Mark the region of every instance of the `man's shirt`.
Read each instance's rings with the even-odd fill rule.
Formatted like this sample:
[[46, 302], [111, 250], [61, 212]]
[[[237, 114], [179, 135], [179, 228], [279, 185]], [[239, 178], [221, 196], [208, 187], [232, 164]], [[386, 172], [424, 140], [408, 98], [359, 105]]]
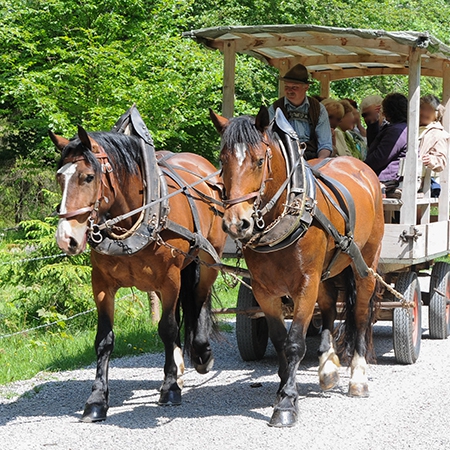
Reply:
[[[311, 133], [308, 113], [310, 104], [307, 96], [303, 103], [297, 107], [291, 104], [285, 96], [284, 103], [286, 109], [290, 115], [289, 122], [296, 132], [301, 142], [305, 142], [309, 141], [311, 137]], [[318, 147], [318, 151], [326, 149], [332, 152], [332, 138], [328, 115], [325, 107], [320, 103], [320, 112], [318, 122], [316, 128], [316, 134]], [[271, 121], [276, 113], [272, 104], [268, 109]]]

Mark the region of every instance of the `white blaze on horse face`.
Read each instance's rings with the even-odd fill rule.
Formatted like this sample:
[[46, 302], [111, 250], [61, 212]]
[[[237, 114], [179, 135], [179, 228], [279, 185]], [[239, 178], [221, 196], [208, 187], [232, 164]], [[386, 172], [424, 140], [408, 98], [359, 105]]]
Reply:
[[236, 143], [235, 146], [234, 150], [237, 160], [239, 167], [242, 166], [244, 160], [245, 160], [247, 153], [247, 145], [244, 143]]
[[68, 188], [70, 181], [72, 177], [76, 172], [77, 167], [77, 163], [67, 163], [62, 167], [58, 170], [57, 174], [62, 175], [64, 180], [63, 195], [62, 200], [60, 206], [60, 214], [64, 214], [67, 213], [66, 205], [68, 193]]
[[[61, 218], [59, 221], [55, 236], [58, 245], [65, 253], [73, 255], [81, 253], [86, 248], [86, 231], [87, 225], [79, 223], [75, 220], [70, 221], [65, 218]], [[68, 163], [59, 169], [57, 173], [62, 176], [63, 182], [62, 186], [63, 194], [59, 214], [67, 214], [67, 203], [69, 187], [71, 179], [77, 171], [77, 163]], [[76, 247], [74, 247], [73, 243], [77, 243]]]

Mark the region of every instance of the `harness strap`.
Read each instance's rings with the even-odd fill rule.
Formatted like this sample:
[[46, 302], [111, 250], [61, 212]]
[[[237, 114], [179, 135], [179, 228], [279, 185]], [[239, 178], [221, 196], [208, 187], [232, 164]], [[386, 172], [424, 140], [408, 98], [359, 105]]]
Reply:
[[[354, 229], [355, 225], [355, 218], [356, 214], [354, 202], [352, 196], [348, 190], [343, 184], [336, 180], [312, 168], [314, 175], [324, 183], [333, 192], [337, 199], [339, 203], [340, 207], [340, 213], [344, 216], [346, 224], [346, 232], [353, 234]], [[343, 213], [345, 210], [345, 216]], [[338, 210], [337, 205], [335, 206]]]
[[170, 166], [167, 165], [162, 168], [163, 172], [179, 185], [180, 187], [184, 189], [184, 193], [189, 203], [194, 223], [194, 231], [200, 231], [201, 229], [200, 219], [198, 211], [193, 198], [189, 191], [189, 187], [186, 183]]
[[173, 232], [181, 236], [186, 239], [192, 243], [190, 253], [193, 249], [198, 248], [206, 252], [214, 259], [215, 263], [220, 264], [221, 262], [220, 258], [215, 249], [209, 241], [200, 233], [191, 231], [185, 227], [174, 222], [169, 219], [167, 219], [165, 223], [165, 229]]

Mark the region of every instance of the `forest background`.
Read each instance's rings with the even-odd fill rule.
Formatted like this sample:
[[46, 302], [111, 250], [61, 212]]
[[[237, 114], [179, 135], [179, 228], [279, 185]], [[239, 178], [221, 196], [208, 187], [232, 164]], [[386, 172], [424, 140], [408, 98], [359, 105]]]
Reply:
[[[225, 0], [219, 3], [209, 0], [0, 0], [0, 336], [30, 327], [57, 321], [57, 337], [72, 338], [79, 326], [93, 327], [93, 318], [76, 322], [70, 334], [66, 319], [91, 307], [89, 254], [73, 258], [62, 258], [54, 242], [55, 218], [51, 216], [60, 197], [55, 181], [55, 169], [58, 155], [47, 134], [48, 128], [66, 137], [75, 136], [78, 123], [91, 131], [108, 130], [131, 104], [136, 103], [153, 136], [156, 148], [199, 153], [216, 164], [219, 139], [208, 117], [208, 107], [220, 112], [222, 93], [222, 54], [203, 48], [191, 40], [182, 38], [182, 33], [193, 29], [229, 25], [285, 24], [306, 23], [329, 26], [395, 30], [427, 31], [449, 45], [450, 2], [446, 0], [302, 0]], [[236, 67], [236, 114], [254, 114], [262, 103], [268, 105], [277, 98], [277, 79], [274, 69], [244, 55], [238, 55]], [[359, 102], [365, 95], [396, 91], [406, 93], [407, 83], [404, 77], [376, 77], [338, 81], [332, 84], [332, 97], [352, 98]], [[441, 96], [441, 81], [423, 78], [422, 91]], [[27, 335], [24, 343], [32, 350], [47, 346], [47, 337]], [[135, 308], [143, 302], [133, 292], [132, 301], [124, 310], [124, 318], [140, 313]], [[8, 357], [11, 350], [0, 338], [0, 359]], [[4, 371], [0, 384], [17, 376]], [[19, 342], [11, 344], [17, 359]], [[42, 365], [61, 366], [53, 361]], [[312, 85], [311, 92], [317, 92], [318, 86]]]

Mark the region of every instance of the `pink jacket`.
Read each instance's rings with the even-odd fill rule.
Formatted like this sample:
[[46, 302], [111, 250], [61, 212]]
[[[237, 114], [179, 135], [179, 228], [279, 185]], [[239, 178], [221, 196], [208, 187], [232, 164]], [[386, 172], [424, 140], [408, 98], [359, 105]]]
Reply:
[[440, 122], [433, 122], [426, 127], [419, 137], [419, 157], [421, 160], [423, 156], [427, 154], [430, 156], [430, 163], [427, 167], [436, 172], [440, 172], [446, 167], [450, 143], [450, 134], [446, 132]]

